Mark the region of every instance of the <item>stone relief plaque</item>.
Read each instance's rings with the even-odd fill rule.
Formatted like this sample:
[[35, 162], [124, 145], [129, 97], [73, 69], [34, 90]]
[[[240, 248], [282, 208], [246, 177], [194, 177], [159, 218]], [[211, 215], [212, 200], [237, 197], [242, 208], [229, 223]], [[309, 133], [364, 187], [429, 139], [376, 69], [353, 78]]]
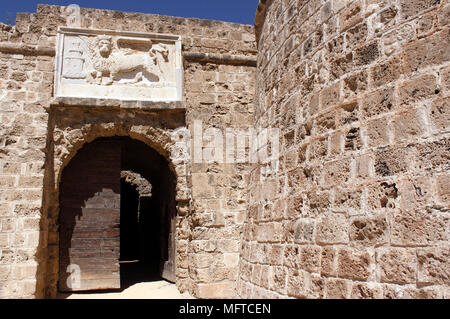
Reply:
[[128, 100], [161, 101], [182, 101], [183, 80], [181, 46], [181, 38], [177, 36], [157, 34], [95, 30], [61, 27], [58, 31], [57, 56], [55, 70], [55, 97], [73, 97]]

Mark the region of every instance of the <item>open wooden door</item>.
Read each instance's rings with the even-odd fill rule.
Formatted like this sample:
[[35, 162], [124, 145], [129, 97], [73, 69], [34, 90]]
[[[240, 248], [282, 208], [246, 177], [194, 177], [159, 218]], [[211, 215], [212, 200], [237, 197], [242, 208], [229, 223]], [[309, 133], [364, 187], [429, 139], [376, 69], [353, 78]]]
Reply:
[[162, 242], [165, 242], [165, 245], [162, 245], [162, 249], [161, 256], [165, 256], [162, 259], [160, 269], [160, 276], [168, 281], [172, 282], [176, 282], [175, 266], [176, 250], [175, 240], [176, 228], [176, 210], [174, 198], [175, 194], [171, 192], [169, 198], [169, 202], [163, 202], [163, 213], [162, 217], [165, 225], [164, 230], [161, 234]]
[[99, 140], [87, 145], [82, 149], [65, 169], [62, 177], [60, 193], [60, 248], [59, 290], [63, 292], [86, 291], [104, 289], [120, 289], [120, 268], [119, 264], [120, 250], [120, 188], [121, 148], [120, 144], [114, 141]]

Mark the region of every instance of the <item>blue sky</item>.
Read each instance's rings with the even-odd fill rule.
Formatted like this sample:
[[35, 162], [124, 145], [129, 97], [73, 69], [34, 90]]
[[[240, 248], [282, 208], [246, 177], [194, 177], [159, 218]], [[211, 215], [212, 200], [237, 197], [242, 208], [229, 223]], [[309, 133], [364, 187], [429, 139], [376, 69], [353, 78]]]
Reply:
[[0, 9], [0, 22], [6, 22], [9, 17], [15, 24], [15, 17], [17, 12], [35, 12], [38, 3], [42, 3], [56, 5], [62, 5], [77, 4], [82, 7], [89, 8], [98, 8], [115, 10], [158, 14], [185, 17], [192, 17], [206, 19], [219, 20], [253, 25], [256, 10], [259, 0], [98, 0], [94, 1], [90, 0], [74, 0], [70, 1], [58, 0], [1, 0]]

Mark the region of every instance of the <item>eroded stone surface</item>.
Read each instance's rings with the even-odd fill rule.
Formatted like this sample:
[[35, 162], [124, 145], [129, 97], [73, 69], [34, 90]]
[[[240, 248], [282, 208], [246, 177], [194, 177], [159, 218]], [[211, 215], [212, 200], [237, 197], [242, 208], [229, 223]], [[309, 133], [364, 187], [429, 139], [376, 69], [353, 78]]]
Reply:
[[[280, 158], [291, 158], [291, 153], [298, 152], [297, 161], [284, 161], [277, 178], [283, 186], [275, 200], [288, 200], [288, 214], [284, 217], [288, 232], [284, 265], [288, 268], [288, 283], [287, 296], [301, 298], [441, 298], [448, 295], [445, 254], [448, 249], [448, 167], [448, 40], [448, 2], [439, 0], [291, 1], [261, 1], [256, 21], [258, 53], [256, 122], [266, 127], [279, 126], [283, 135], [288, 137]], [[274, 289], [262, 287], [244, 274], [241, 278], [241, 296], [254, 297], [253, 289], [264, 290], [267, 296]], [[299, 102], [296, 121], [285, 125], [283, 104], [294, 99]], [[260, 170], [255, 169], [249, 187], [250, 193], [264, 186], [266, 178]], [[251, 197], [249, 205], [257, 210], [272, 203]], [[257, 264], [249, 260], [244, 250], [241, 261], [249, 266]], [[247, 237], [243, 241], [258, 247], [258, 243]], [[252, 215], [248, 215], [247, 224], [258, 221]], [[294, 34], [297, 42], [290, 41]], [[323, 247], [319, 255], [317, 246]]]

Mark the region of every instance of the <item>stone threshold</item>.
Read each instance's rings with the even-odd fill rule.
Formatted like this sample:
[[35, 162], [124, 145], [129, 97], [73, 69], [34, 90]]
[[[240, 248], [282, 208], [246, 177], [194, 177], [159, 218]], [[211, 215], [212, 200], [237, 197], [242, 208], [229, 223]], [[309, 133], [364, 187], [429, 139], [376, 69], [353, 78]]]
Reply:
[[153, 101], [131, 100], [89, 98], [69, 97], [55, 97], [50, 103], [50, 107], [56, 107], [60, 106], [69, 107], [92, 107], [90, 108], [105, 107], [126, 109], [147, 110], [153, 110], [151, 111], [160, 110], [162, 111], [167, 110], [185, 110], [186, 108], [185, 102], [181, 101]]

